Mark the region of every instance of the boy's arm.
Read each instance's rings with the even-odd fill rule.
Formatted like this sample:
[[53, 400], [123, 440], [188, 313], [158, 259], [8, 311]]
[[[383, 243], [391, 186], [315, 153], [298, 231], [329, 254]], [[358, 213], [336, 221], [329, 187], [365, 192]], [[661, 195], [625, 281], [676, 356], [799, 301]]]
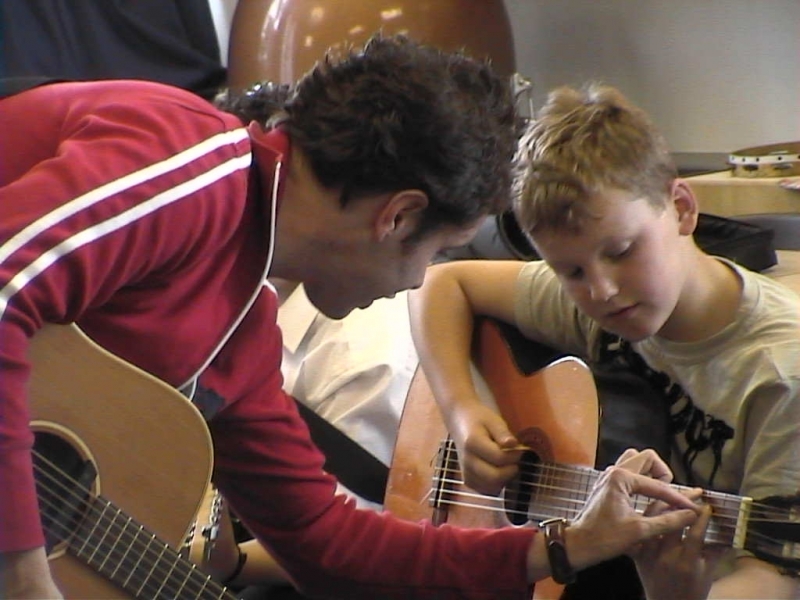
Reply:
[[713, 577], [719, 561], [726, 549], [721, 547], [702, 548], [710, 510], [690, 528], [690, 533], [681, 540], [680, 532], [661, 540], [655, 540], [644, 544], [652, 550], [643, 552], [636, 558], [637, 568], [645, 588], [647, 600], [669, 600], [679, 596], [688, 600], [719, 599], [723, 600], [768, 598], [778, 600], [793, 600], [800, 594], [800, 581], [787, 575], [781, 575], [775, 567], [756, 558], [744, 557], [738, 559], [733, 572], [714, 581]]
[[730, 574], [714, 582], [708, 597], [712, 599], [743, 599], [766, 598], [791, 600], [800, 597], [800, 579], [781, 574], [776, 567], [756, 558], [742, 557], [736, 560], [735, 570]]
[[496, 493], [515, 473], [521, 452], [512, 450], [518, 443], [499, 414], [481, 401], [474, 385], [470, 370], [470, 351], [475, 317], [479, 315], [489, 316], [514, 324], [514, 294], [517, 278], [524, 263], [519, 261], [496, 261], [482, 260], [445, 263], [429, 268], [424, 285], [410, 295], [409, 303], [413, 338], [420, 357], [420, 361], [450, 433], [456, 443], [466, 483], [477, 490], [486, 493]]

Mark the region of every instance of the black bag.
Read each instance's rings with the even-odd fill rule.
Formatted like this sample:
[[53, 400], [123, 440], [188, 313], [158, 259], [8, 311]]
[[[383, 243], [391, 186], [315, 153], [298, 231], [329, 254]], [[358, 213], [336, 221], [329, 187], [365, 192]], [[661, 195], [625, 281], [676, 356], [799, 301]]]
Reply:
[[[694, 237], [699, 247], [709, 254], [725, 257], [753, 271], [762, 271], [778, 263], [773, 242], [774, 232], [770, 229], [729, 218], [704, 213], [700, 213]], [[469, 244], [448, 250], [443, 254], [446, 259], [503, 259], [536, 260], [540, 259], [537, 252], [521, 229], [513, 213], [509, 211], [486, 219], [473, 239]]]

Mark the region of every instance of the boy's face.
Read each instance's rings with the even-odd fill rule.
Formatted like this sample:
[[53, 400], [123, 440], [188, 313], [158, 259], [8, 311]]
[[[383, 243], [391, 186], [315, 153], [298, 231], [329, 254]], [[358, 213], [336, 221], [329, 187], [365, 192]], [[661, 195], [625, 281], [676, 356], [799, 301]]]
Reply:
[[600, 215], [600, 219], [587, 221], [577, 234], [548, 230], [537, 232], [533, 235], [536, 248], [544, 260], [551, 265], [567, 292], [581, 310], [605, 329], [632, 341], [637, 341], [658, 333], [673, 315], [686, 279], [685, 258], [693, 226], [688, 227], [680, 202], [675, 202], [673, 193], [663, 210], [642, 199], [637, 199], [629, 192], [609, 189], [591, 198], [593, 212]]

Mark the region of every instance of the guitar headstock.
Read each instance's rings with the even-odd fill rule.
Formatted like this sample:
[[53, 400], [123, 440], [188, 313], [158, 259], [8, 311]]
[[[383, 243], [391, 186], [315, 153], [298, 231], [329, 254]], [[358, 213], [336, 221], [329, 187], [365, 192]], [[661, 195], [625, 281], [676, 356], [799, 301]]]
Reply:
[[760, 559], [796, 572], [800, 572], [800, 495], [792, 496], [773, 496], [753, 503], [748, 520], [746, 541], [744, 547]]

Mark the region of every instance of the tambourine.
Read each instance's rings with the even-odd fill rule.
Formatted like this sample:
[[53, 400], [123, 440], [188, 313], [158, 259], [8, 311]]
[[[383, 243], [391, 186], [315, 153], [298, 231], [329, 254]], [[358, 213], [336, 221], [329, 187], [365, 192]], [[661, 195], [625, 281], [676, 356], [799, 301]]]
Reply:
[[790, 177], [800, 175], [800, 142], [786, 142], [768, 145], [752, 147], [736, 151], [728, 156], [728, 162], [732, 167], [732, 176], [745, 178]]

